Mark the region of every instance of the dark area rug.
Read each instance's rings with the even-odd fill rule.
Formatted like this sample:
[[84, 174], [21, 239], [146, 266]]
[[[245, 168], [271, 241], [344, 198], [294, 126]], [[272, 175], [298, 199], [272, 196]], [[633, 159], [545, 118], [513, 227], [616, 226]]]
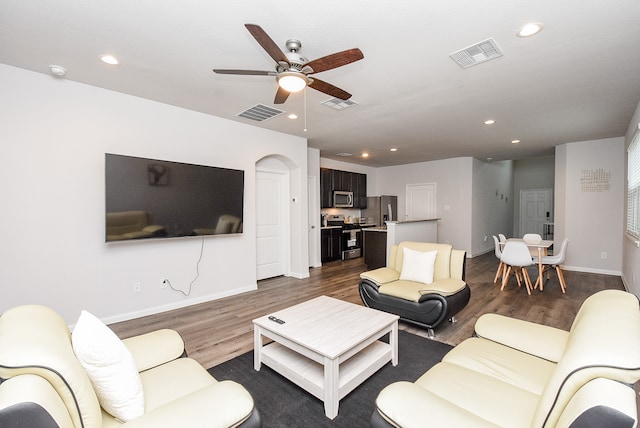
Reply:
[[414, 381], [443, 357], [452, 347], [447, 345], [399, 330], [399, 363], [395, 368], [389, 363], [340, 401], [338, 416], [332, 421], [325, 416], [323, 402], [264, 365], [258, 373], [253, 368], [253, 351], [247, 353], [207, 370], [218, 380], [233, 380], [243, 385], [252, 395], [261, 415], [262, 423], [264, 428], [285, 427], [306, 427], [310, 428], [325, 427], [368, 427], [375, 407], [375, 400], [378, 394], [386, 385], [401, 380]]

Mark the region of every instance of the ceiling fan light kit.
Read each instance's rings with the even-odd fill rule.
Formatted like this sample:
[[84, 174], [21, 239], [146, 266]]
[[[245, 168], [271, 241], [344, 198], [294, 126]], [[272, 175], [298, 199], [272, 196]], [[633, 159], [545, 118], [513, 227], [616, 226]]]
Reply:
[[331, 84], [316, 78], [310, 78], [308, 75], [340, 67], [364, 58], [360, 49], [355, 48], [332, 54], [310, 61], [296, 52], [303, 46], [300, 41], [293, 39], [287, 40], [286, 45], [289, 51], [286, 55], [260, 26], [253, 24], [244, 24], [254, 38], [275, 62], [275, 71], [264, 71], [229, 69], [213, 69], [214, 73], [223, 74], [275, 76], [279, 87], [274, 100], [274, 104], [281, 104], [285, 102], [291, 92], [299, 92], [307, 86], [311, 88], [342, 100], [350, 99], [351, 94]]
[[299, 72], [290, 71], [286, 71], [277, 75], [276, 78], [279, 86], [283, 89], [291, 93], [299, 92], [303, 89], [310, 83], [310, 79], [305, 75]]

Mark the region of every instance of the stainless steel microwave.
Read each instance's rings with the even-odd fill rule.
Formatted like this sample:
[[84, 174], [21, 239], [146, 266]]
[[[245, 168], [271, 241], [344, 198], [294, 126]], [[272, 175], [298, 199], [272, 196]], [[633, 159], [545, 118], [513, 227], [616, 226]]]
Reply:
[[333, 207], [338, 208], [353, 208], [353, 192], [345, 191], [333, 191]]

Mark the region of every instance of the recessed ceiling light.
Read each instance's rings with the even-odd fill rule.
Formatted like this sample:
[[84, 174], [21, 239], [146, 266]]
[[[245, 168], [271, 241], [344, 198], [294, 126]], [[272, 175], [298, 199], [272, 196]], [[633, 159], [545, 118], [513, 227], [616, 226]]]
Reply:
[[288, 117], [290, 119], [296, 119], [299, 117], [296, 114], [292, 113], [293, 114], [289, 114]]
[[100, 58], [104, 63], [112, 65], [116, 65], [119, 64], [119, 60], [113, 56], [109, 55], [102, 55]]
[[56, 65], [51, 65], [49, 66], [51, 74], [58, 77], [61, 77], [65, 75], [67, 71], [64, 67]]
[[521, 142], [521, 140], [517, 139], [515, 139], [510, 142], [513, 144], [517, 144]]
[[528, 23], [519, 29], [517, 33], [516, 33], [518, 37], [520, 37], [524, 38], [532, 36], [541, 32], [543, 28], [543, 24], [541, 23]]
[[363, 152], [361, 156], [365, 158], [369, 157], [369, 154], [367, 152]]
[[391, 148], [390, 150], [391, 152], [395, 152], [399, 150], [396, 148]]
[[484, 121], [485, 126], [486, 125], [490, 125], [495, 124], [495, 120], [491, 119]]

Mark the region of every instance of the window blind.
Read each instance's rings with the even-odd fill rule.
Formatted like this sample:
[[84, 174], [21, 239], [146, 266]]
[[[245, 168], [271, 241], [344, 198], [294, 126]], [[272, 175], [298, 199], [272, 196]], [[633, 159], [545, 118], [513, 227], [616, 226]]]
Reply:
[[640, 123], [635, 135], [628, 149], [628, 169], [627, 206], [627, 219], [626, 232], [637, 240], [640, 239]]

